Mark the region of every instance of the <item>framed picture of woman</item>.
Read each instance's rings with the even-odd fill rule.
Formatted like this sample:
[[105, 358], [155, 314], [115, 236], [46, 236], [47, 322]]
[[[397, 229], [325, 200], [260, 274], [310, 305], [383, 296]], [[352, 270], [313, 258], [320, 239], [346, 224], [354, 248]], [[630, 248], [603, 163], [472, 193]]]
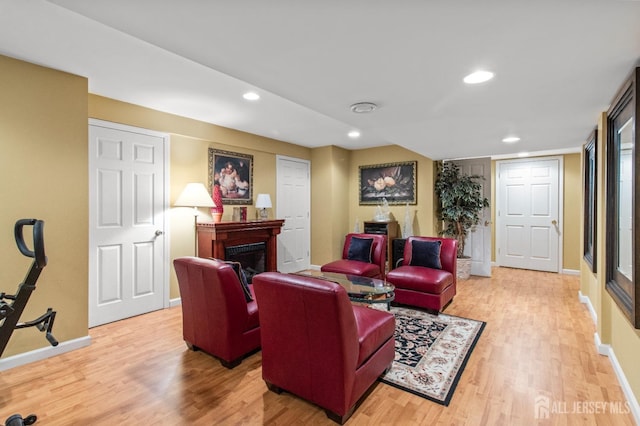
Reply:
[[251, 155], [219, 150], [213, 148], [209, 148], [209, 157], [208, 161], [209, 169], [209, 186], [212, 191], [215, 185], [219, 185], [221, 191], [223, 204], [248, 205], [253, 204], [252, 198], [253, 176], [253, 156]]

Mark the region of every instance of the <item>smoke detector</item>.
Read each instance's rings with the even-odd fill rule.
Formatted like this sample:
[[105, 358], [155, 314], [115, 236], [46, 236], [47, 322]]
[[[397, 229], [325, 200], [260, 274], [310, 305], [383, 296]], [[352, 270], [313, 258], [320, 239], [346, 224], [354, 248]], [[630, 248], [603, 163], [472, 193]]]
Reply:
[[373, 112], [376, 108], [377, 110], [377, 105], [373, 103], [369, 102], [360, 102], [354, 104], [350, 106], [351, 111], [358, 114], [363, 113], [368, 113]]

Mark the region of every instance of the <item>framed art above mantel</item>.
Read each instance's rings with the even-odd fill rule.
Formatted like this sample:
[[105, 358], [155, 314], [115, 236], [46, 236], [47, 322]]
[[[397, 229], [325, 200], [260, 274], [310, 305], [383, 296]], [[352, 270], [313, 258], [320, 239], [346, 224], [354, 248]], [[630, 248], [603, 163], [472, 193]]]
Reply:
[[210, 147], [208, 153], [209, 187], [211, 191], [214, 185], [219, 185], [221, 191], [223, 204], [228, 205], [253, 205], [253, 155], [218, 150]]

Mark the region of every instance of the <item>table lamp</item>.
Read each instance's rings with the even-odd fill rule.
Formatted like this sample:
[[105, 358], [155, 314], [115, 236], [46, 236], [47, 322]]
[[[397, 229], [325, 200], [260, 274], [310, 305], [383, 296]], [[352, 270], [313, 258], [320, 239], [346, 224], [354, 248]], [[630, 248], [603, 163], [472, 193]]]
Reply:
[[200, 183], [189, 183], [184, 189], [175, 202], [173, 206], [184, 207], [193, 207], [194, 211], [195, 250], [194, 251], [196, 257], [197, 255], [197, 216], [200, 214], [197, 207], [216, 207], [216, 206], [206, 188], [204, 184]]
[[259, 216], [260, 220], [267, 220], [268, 218], [267, 208], [272, 208], [271, 198], [269, 194], [258, 194], [257, 197], [255, 206], [259, 211]]

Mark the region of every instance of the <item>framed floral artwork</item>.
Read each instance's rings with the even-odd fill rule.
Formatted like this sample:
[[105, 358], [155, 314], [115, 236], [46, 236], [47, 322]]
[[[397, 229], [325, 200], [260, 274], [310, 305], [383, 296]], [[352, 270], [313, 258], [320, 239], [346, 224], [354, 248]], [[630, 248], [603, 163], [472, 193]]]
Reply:
[[223, 204], [232, 205], [249, 205], [253, 204], [252, 196], [253, 192], [253, 156], [251, 155], [219, 150], [213, 148], [209, 148], [208, 168], [209, 170], [209, 188], [213, 190], [214, 185], [219, 185], [221, 191]]
[[360, 205], [375, 205], [381, 203], [385, 198], [389, 205], [399, 205], [408, 203], [413, 205], [417, 203], [417, 193], [416, 189], [417, 175], [417, 161], [404, 162], [359, 166], [359, 201]]

